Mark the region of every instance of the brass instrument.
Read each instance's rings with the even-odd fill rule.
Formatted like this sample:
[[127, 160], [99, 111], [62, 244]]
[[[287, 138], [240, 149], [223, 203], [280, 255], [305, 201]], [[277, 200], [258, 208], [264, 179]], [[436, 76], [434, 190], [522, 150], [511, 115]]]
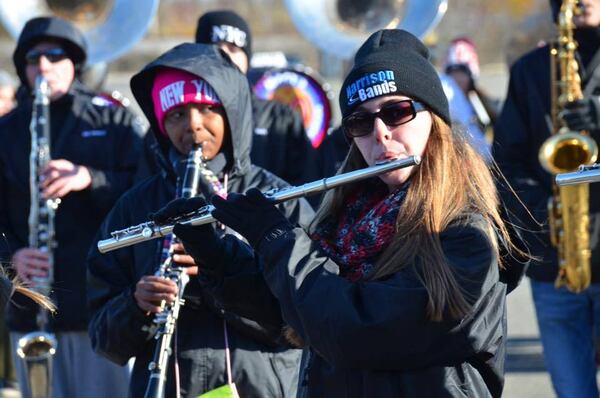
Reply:
[[[33, 290], [45, 296], [50, 294], [53, 278], [54, 262], [53, 251], [56, 247], [54, 223], [55, 212], [61, 199], [44, 199], [40, 187], [40, 182], [41, 173], [51, 159], [50, 151], [49, 86], [47, 81], [42, 75], [36, 77], [35, 88], [35, 95], [30, 126], [31, 136], [30, 169], [30, 202], [29, 225], [29, 247], [36, 248], [48, 254], [50, 267], [46, 277], [36, 277], [31, 280]], [[48, 310], [40, 308], [37, 319], [38, 331], [29, 333], [18, 340], [17, 354], [24, 362], [30, 392], [33, 398], [46, 398], [51, 396], [52, 374], [52, 358], [55, 353], [57, 344], [54, 335], [45, 331], [48, 321]]]
[[[265, 196], [275, 204], [315, 194], [346, 184], [372, 177], [402, 168], [420, 164], [421, 159], [418, 155], [385, 162], [361, 169], [356, 170], [326, 178], [295, 187], [293, 186], [280, 189], [274, 189], [266, 192]], [[211, 223], [216, 221], [211, 213], [214, 208], [211, 204], [193, 212], [174, 219], [169, 223], [160, 225], [151, 221], [110, 233], [112, 237], [98, 242], [97, 246], [99, 251], [103, 253], [161, 237], [171, 233], [176, 223], [195, 226]]]
[[[560, 112], [568, 102], [582, 99], [581, 78], [578, 72], [579, 67], [575, 56], [577, 44], [573, 36], [574, 27], [573, 16], [580, 11], [576, 0], [563, 0], [558, 18], [558, 41], [551, 49], [552, 109], [551, 107], [554, 134], [544, 142], [539, 152], [539, 160], [543, 168], [552, 174], [556, 174], [575, 171], [582, 165], [593, 163], [596, 159], [598, 154], [597, 144], [585, 131], [577, 132], [569, 130], [559, 116]], [[574, 186], [558, 186], [553, 183], [553, 194], [548, 203], [549, 222], [551, 242], [558, 249], [559, 273], [555, 283], [556, 287], [566, 286], [570, 291], [577, 293], [587, 288], [591, 281], [591, 256], [589, 230], [589, 184], [581, 184]]]
[[68, 20], [77, 26], [83, 33], [89, 46], [87, 64], [91, 65], [109, 62], [124, 54], [143, 37], [150, 25], [157, 11], [159, 0], [31, 0], [25, 5], [17, 1], [0, 1], [0, 21], [11, 36], [17, 39], [24, 25], [29, 19], [40, 16], [56, 15]]
[[285, 0], [285, 5], [292, 20], [302, 35], [324, 53], [342, 59], [351, 59], [360, 46], [370, 34], [380, 29], [404, 29], [419, 37], [423, 38], [438, 24], [448, 8], [448, 0], [380, 0], [376, 1], [354, 0]]

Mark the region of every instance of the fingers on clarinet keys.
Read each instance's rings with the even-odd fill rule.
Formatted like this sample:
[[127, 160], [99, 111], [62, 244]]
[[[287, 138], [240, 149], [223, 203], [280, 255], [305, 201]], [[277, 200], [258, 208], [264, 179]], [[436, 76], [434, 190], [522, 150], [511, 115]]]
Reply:
[[256, 188], [251, 188], [245, 195], [233, 193], [229, 194], [227, 200], [218, 197], [214, 197], [213, 202], [215, 209], [212, 214], [216, 219], [239, 233], [246, 238], [252, 247], [257, 247], [267, 233], [277, 227], [293, 229], [291, 225], [285, 216], [276, 208], [272, 202], [268, 199]]
[[50, 266], [48, 254], [36, 248], [23, 248], [16, 251], [12, 258], [12, 262], [19, 276], [23, 281], [30, 282], [32, 277], [47, 277]]
[[182, 198], [176, 199], [170, 202], [165, 206], [156, 212], [150, 215], [151, 220], [158, 224], [163, 224], [182, 215], [191, 213], [200, 208], [206, 206], [206, 201], [200, 197], [195, 197], [191, 198]]
[[192, 257], [186, 252], [182, 243], [172, 243], [171, 249], [173, 250], [173, 254], [172, 259], [174, 263], [181, 267], [187, 268], [196, 266], [196, 264]]
[[149, 276], [144, 276], [136, 285], [134, 297], [137, 304], [144, 312], [155, 313], [160, 312], [161, 308], [160, 306], [162, 301], [169, 303], [169, 304], [173, 302], [177, 296], [177, 287], [174, 282], [168, 279], [151, 275]]
[[585, 130], [589, 131], [598, 130], [600, 127], [599, 119], [600, 111], [600, 102], [598, 97], [593, 96], [567, 103], [560, 115], [570, 130], [579, 131]]

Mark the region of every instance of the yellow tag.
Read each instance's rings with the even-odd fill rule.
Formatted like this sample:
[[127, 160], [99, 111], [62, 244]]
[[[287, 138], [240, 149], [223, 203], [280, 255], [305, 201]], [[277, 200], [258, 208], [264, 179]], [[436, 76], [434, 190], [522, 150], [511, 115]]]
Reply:
[[239, 398], [235, 384], [231, 383], [217, 388], [207, 392], [198, 396], [198, 398]]

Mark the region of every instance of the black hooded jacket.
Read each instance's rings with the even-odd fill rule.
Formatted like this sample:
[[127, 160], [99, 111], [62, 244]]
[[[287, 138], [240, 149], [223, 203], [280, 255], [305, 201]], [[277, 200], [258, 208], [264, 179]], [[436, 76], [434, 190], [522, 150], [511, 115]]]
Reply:
[[[439, 236], [444, 254], [461, 289], [472, 308], [466, 316], [456, 320], [446, 314], [441, 322], [432, 321], [427, 318], [428, 293], [422, 283], [417, 264], [407, 265], [390, 276], [375, 280], [364, 280], [352, 283], [340, 276], [340, 266], [322, 252], [319, 246], [301, 229], [271, 231], [258, 247], [257, 252], [264, 265], [264, 277], [270, 289], [277, 298], [285, 320], [309, 347], [304, 351], [297, 397], [432, 397], [500, 397], [502, 392], [506, 338], [506, 319], [505, 296], [509, 285], [503, 281], [489, 234], [489, 225], [480, 215], [472, 214], [452, 222]], [[241, 307], [251, 312], [252, 304], [247, 301]]]
[[[53, 159], [65, 159], [88, 168], [92, 178], [91, 186], [83, 191], [72, 192], [63, 197], [56, 213], [55, 226], [58, 245], [54, 252], [55, 265], [52, 298], [58, 306], [56, 317], [51, 317], [49, 327], [53, 331], [87, 330], [88, 314], [85, 304], [85, 259], [98, 227], [119, 196], [132, 185], [143, 134], [139, 121], [125, 108], [112, 106], [96, 101], [96, 97], [75, 81], [68, 94], [50, 104], [51, 134], [51, 154]], [[4, 144], [0, 146], [0, 231], [4, 233], [8, 241], [10, 256], [19, 249], [28, 246], [28, 216], [30, 208], [29, 159], [31, 142], [29, 127], [32, 111], [32, 99], [28, 98], [9, 114], [0, 119], [0, 139]], [[24, 332], [36, 329], [35, 320], [36, 306], [27, 299], [16, 295], [9, 309], [8, 323], [11, 330]]]
[[[229, 343], [231, 348], [233, 379], [242, 397], [281, 397], [294, 395], [297, 380], [300, 352], [280, 343], [280, 324], [267, 324], [251, 321], [221, 309], [201, 286], [197, 278], [192, 277], [184, 292], [186, 304], [181, 310], [177, 325], [176, 349], [181, 377], [182, 397], [192, 397], [226, 383], [223, 326], [223, 317], [227, 320]], [[133, 296], [136, 282], [143, 276], [153, 274], [159, 265], [161, 240], [153, 240], [102, 255], [94, 248], [88, 257], [88, 298], [93, 318], [89, 330], [94, 350], [115, 362], [124, 364], [132, 357], [136, 357], [131, 383], [131, 392], [134, 397], [142, 396], [148, 381], [148, 364], [153, 355], [155, 344], [152, 333], [148, 329], [154, 317], [145, 315], [138, 307]], [[253, 186], [263, 190], [288, 185], [272, 174], [251, 164], [249, 155], [252, 131], [250, 93], [246, 79], [214, 45], [183, 44], [169, 51], [150, 64], [132, 79], [131, 84], [133, 93], [152, 126], [152, 131], [158, 131], [150, 93], [157, 68], [166, 67], [180, 69], [201, 77], [213, 87], [224, 106], [231, 137], [231, 148], [222, 148], [228, 163], [223, 167], [212, 161], [207, 164], [220, 179], [227, 173], [230, 192], [244, 192]], [[172, 147], [164, 135], [156, 134], [158, 145], [158, 162], [162, 170], [130, 190], [122, 197], [107, 218], [99, 233], [98, 238], [107, 238], [112, 231], [147, 221], [148, 214], [161, 208], [175, 197], [175, 172], [167, 160]], [[314, 214], [305, 199], [282, 203], [281, 208], [287, 216], [306, 226]], [[166, 396], [174, 396], [172, 367], [170, 362]], [[245, 286], [247, 294], [258, 294], [253, 286]]]
[[252, 102], [254, 125], [251, 155], [252, 162], [272, 172], [291, 184], [296, 185], [322, 178], [316, 173], [314, 164], [316, 156], [316, 151], [312, 146], [305, 132], [301, 116], [288, 105], [272, 100], [267, 101], [252, 95]]
[[[300, 115], [287, 105], [273, 100], [269, 101], [261, 99], [253, 94], [251, 98], [254, 124], [250, 156], [252, 163], [271, 172], [292, 185], [297, 185], [335, 174], [321, 175], [320, 171], [315, 163], [317, 151], [313, 148], [306, 134]], [[154, 148], [156, 141], [153, 135], [147, 135], [144, 140], [144, 150], [141, 159], [136, 180], [140, 181], [149, 176], [159, 171], [160, 167], [156, 162], [154, 154]]]
[[[551, 97], [551, 85], [549, 45], [536, 49], [520, 58], [511, 68], [508, 91], [502, 112], [496, 125], [493, 149], [493, 155], [500, 169], [518, 196], [522, 203], [505, 186], [501, 191], [512, 222], [522, 228], [522, 235], [528, 246], [532, 255], [541, 261], [532, 263], [527, 272], [528, 276], [540, 281], [553, 282], [556, 278], [558, 270], [557, 252], [550, 242], [549, 235], [547, 203], [553, 192], [553, 176], [542, 167], [538, 159], [538, 154], [541, 146], [551, 135], [550, 119]], [[587, 85], [600, 60], [600, 29], [575, 30], [575, 38], [579, 45], [577, 54], [582, 74], [583, 88]], [[592, 283], [600, 283], [600, 184], [590, 184], [590, 243], [592, 250]], [[600, 131], [590, 131], [591, 137], [600, 144]], [[600, 88], [599, 81], [595, 81], [596, 89], [592, 91], [598, 95]]]

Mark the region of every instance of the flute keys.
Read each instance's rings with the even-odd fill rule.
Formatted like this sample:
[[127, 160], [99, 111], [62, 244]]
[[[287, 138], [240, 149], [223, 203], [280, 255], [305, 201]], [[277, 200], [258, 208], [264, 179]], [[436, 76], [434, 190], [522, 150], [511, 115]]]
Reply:
[[153, 229], [147, 226], [143, 228], [142, 232], [142, 236], [146, 238], [148, 238], [152, 237], [153, 233]]

